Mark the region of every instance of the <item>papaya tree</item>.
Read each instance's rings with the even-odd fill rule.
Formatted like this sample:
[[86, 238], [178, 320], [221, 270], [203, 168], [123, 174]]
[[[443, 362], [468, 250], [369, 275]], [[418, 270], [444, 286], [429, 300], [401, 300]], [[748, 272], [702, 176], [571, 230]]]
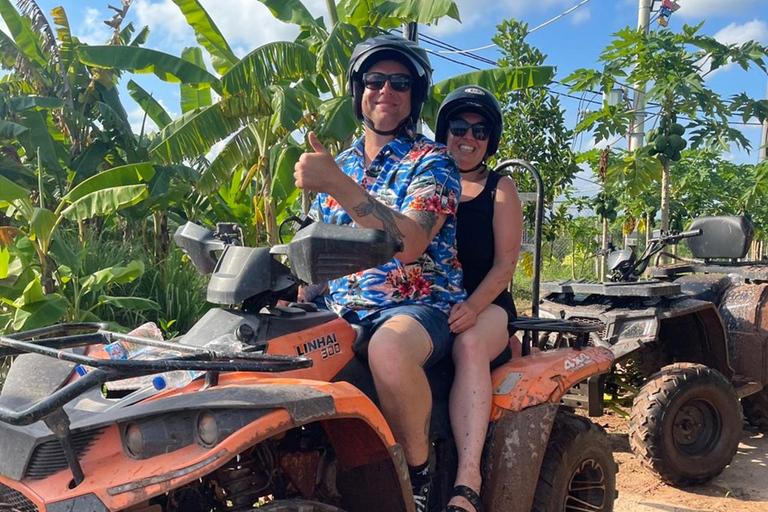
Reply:
[[[645, 33], [628, 27], [614, 34], [614, 40], [601, 52], [602, 69], [578, 69], [564, 79], [573, 92], [597, 90], [607, 95], [615, 88], [628, 83], [645, 90], [647, 104], [658, 108], [658, 128], [651, 132], [648, 144], [633, 149], [622, 166], [622, 172], [633, 174], [633, 183], [640, 187], [647, 183], [661, 182], [661, 229], [669, 230], [669, 167], [679, 160], [685, 147], [728, 150], [730, 143], [749, 151], [751, 145], [742, 132], [733, 126], [730, 120], [736, 115], [746, 122], [754, 116], [761, 121], [768, 117], [768, 101], [751, 99], [744, 93], [726, 99], [710, 88], [706, 80], [707, 75], [729, 63], [735, 63], [746, 70], [754, 66], [765, 71], [768, 49], [753, 40], [740, 45], [720, 43], [712, 37], [700, 33], [702, 23], [696, 26], [684, 26], [680, 34], [666, 29]], [[577, 127], [577, 131], [593, 131], [597, 142], [623, 135], [630, 131], [636, 109], [644, 108], [624, 103], [612, 106], [605, 102], [601, 108], [585, 116]]]

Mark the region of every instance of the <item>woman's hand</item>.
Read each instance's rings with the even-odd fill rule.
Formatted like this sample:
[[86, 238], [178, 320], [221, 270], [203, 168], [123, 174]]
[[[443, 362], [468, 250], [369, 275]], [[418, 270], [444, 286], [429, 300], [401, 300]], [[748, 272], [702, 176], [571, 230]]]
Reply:
[[451, 332], [458, 334], [466, 330], [475, 325], [478, 313], [472, 305], [468, 302], [461, 302], [454, 305], [449, 316], [448, 320]]

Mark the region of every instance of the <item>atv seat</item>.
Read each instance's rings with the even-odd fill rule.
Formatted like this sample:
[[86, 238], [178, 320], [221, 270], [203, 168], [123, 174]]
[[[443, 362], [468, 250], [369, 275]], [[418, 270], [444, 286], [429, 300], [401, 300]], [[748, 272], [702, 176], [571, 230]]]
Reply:
[[751, 223], [743, 216], [707, 216], [696, 218], [688, 230], [701, 230], [701, 235], [686, 239], [694, 258], [703, 259], [705, 263], [709, 263], [713, 260], [727, 260], [731, 263], [746, 256], [754, 234]]

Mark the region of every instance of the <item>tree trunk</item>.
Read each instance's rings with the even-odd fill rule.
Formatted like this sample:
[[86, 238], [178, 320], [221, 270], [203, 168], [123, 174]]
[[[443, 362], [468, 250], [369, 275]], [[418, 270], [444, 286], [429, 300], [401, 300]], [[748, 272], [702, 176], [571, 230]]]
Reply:
[[[670, 217], [669, 212], [670, 200], [669, 196], [670, 188], [670, 180], [669, 163], [667, 160], [663, 165], [661, 197], [661, 230], [665, 233], [669, 231], [669, 227]], [[659, 260], [659, 264], [664, 265], [669, 263], [669, 258], [662, 256]], [[673, 246], [674, 249], [677, 246]]]
[[608, 245], [608, 219], [604, 218], [602, 226], [602, 247], [603, 253], [600, 259], [600, 273], [598, 277], [598, 281], [602, 282], [605, 280], [606, 270], [606, 263], [607, 255], [606, 253]]
[[647, 248], [648, 247], [651, 236], [652, 231], [653, 229], [652, 220], [651, 216], [649, 212], [646, 212], [646, 230], [645, 228], [646, 233], [645, 248]]
[[571, 237], [571, 271], [572, 279], [576, 280], [575, 271], [575, 256], [576, 258], [575, 250], [575, 246], [576, 246], [574, 237]]
[[279, 243], [278, 228], [277, 229], [275, 206], [271, 197], [272, 181], [272, 177], [269, 172], [268, 160], [265, 158], [261, 158], [260, 166], [263, 178], [262, 188], [264, 209], [264, 218], [268, 244], [272, 246]]
[[42, 272], [41, 281], [44, 295], [50, 295], [56, 291], [55, 284], [53, 278], [53, 270], [55, 263], [47, 254], [42, 256], [41, 261], [41, 268]]
[[154, 214], [155, 232], [155, 261], [159, 262], [163, 261], [167, 258], [170, 244], [169, 235], [167, 225], [168, 220], [166, 212], [157, 212]]
[[669, 204], [670, 180], [669, 163], [668, 161], [663, 164], [661, 199], [661, 230], [665, 232], [669, 232]]

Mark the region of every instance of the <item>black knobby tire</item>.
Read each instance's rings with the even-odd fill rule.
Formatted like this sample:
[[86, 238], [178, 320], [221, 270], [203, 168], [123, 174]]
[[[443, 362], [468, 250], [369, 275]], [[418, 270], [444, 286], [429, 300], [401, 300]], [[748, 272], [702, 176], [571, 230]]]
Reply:
[[742, 403], [744, 415], [748, 423], [764, 432], [768, 432], [768, 385], [763, 390], [758, 393], [742, 399]]
[[630, 418], [630, 446], [642, 464], [656, 473], [664, 482], [674, 485], [698, 485], [707, 482], [722, 472], [735, 455], [742, 432], [742, 415], [739, 400], [732, 386], [721, 373], [704, 365], [689, 363], [677, 363], [665, 367], [650, 378], [635, 398]]
[[604, 430], [587, 419], [565, 410], [560, 409], [557, 414], [549, 440], [542, 464], [533, 503], [532, 512], [575, 512], [587, 510], [591, 512], [612, 512], [616, 494], [616, 478], [617, 466], [614, 460], [609, 441]]
[[253, 510], [268, 512], [344, 512], [343, 510], [333, 506], [317, 502], [302, 500], [280, 500], [257, 508]]

